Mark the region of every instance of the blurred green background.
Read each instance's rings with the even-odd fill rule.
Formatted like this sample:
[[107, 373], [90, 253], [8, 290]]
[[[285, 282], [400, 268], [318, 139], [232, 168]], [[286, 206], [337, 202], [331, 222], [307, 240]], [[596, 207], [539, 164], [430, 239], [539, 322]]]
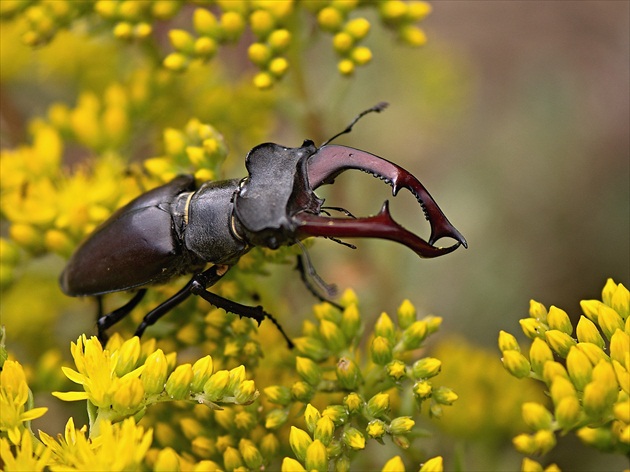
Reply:
[[[383, 310], [393, 314], [402, 299], [409, 298], [422, 314], [432, 313], [444, 317], [441, 337], [460, 335], [468, 341], [495, 351], [498, 365], [497, 331], [519, 332], [518, 319], [527, 316], [529, 298], [565, 309], [576, 321], [580, 314], [579, 299], [598, 298], [607, 276], [627, 285], [630, 280], [630, 49], [630, 3], [621, 1], [440, 1], [423, 24], [430, 42], [421, 50], [393, 47], [391, 35], [374, 26], [366, 43], [374, 52], [374, 60], [350, 79], [338, 76], [329, 36], [321, 35], [308, 48], [302, 64], [307, 86], [305, 95], [298, 95], [291, 72], [272, 92], [246, 92], [276, 98], [275, 123], [263, 123], [250, 134], [261, 138], [247, 143], [229, 140], [238, 130], [221, 127], [230, 110], [208, 110], [209, 122], [226, 134], [231, 150], [226, 172], [228, 177], [245, 176], [243, 155], [262, 140], [297, 146], [307, 137], [319, 143], [343, 128], [355, 114], [379, 101], [389, 101], [390, 107], [380, 115], [370, 115], [337, 142], [364, 149], [403, 165], [423, 182], [453, 224], [466, 236], [470, 247], [439, 259], [422, 261], [407, 249], [386, 241], [356, 241], [356, 252], [326, 240], [314, 245], [311, 256], [320, 275], [340, 288], [353, 287], [360, 297], [365, 315], [375, 317]], [[100, 66], [87, 70], [68, 71], [62, 59], [37, 65], [41, 51], [3, 54], [0, 113], [2, 147], [16, 146], [12, 139], [25, 131], [11, 126], [43, 112], [54, 101], [75, 102], [77, 83], [107, 83], [107, 68], [117, 60], [106, 55], [113, 41], [101, 50]], [[322, 192], [329, 205], [342, 205], [358, 216], [376, 213], [385, 199], [390, 199], [393, 216], [411, 230], [427, 233], [428, 227], [414, 198], [404, 191], [392, 200], [390, 188], [362, 173], [347, 173]], [[272, 267], [271, 277], [261, 279], [264, 306], [279, 317], [289, 334], [297, 334], [314, 301], [290, 268]], [[64, 263], [56, 258], [51, 265], [34, 265], [20, 291], [4, 293], [1, 301], [27, 304], [25, 311], [44, 313], [57, 294], [49, 279]], [[576, 439], [565, 438], [545, 461], [558, 461], [565, 470], [611, 470], [628, 466], [621, 461], [581, 448]], [[222, 56], [232, 74], [251, 73], [238, 46]], [[75, 339], [80, 332], [91, 329], [92, 320], [66, 317], [63, 339]], [[505, 437], [497, 439], [505, 456], [494, 463], [505, 470], [521, 461]], [[447, 455], [452, 451], [452, 436], [435, 437], [433, 451]], [[164, 110], [160, 120], [181, 128], [189, 116]], [[468, 470], [483, 470], [483, 452], [469, 453]], [[22, 326], [21, 335], [42, 334], [39, 325]], [[155, 156], [152, 150], [135, 149], [135, 158]], [[439, 351], [448, 370], [448, 343]], [[307, 126], [309, 114], [321, 118], [317, 126]], [[182, 76], [182, 81], [202, 81], [191, 72]], [[70, 315], [86, 308], [73, 301]], [[474, 399], [460, 394], [462, 407]]]

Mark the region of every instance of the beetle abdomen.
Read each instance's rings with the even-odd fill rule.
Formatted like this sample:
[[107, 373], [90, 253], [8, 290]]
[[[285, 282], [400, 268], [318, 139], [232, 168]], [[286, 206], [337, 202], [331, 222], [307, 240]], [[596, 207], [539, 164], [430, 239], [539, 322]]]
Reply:
[[162, 282], [187, 270], [187, 266], [190, 262], [188, 257], [182, 257], [181, 243], [175, 233], [173, 220], [170, 210], [170, 204], [177, 195], [183, 192], [194, 190], [194, 178], [190, 176], [180, 176], [169, 183], [144, 194], [117, 211], [81, 244], [69, 261], [60, 278], [60, 284], [63, 292], [71, 296], [85, 296], [125, 290], [149, 284]]

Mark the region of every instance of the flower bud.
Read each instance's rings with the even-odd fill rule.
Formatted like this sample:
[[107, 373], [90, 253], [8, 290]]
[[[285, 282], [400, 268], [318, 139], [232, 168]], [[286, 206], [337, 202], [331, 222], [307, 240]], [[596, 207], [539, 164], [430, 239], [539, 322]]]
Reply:
[[343, 424], [347, 421], [348, 415], [345, 409], [342, 405], [331, 405], [326, 407], [322, 413], [322, 416], [329, 416], [332, 420], [337, 426]]
[[265, 422], [265, 427], [268, 429], [274, 430], [279, 428], [285, 424], [288, 418], [288, 414], [285, 410], [279, 409], [274, 409], [267, 414]]
[[613, 442], [612, 432], [609, 427], [603, 427], [593, 428], [586, 426], [588, 427], [583, 427], [577, 430], [576, 435], [586, 444], [601, 450], [607, 450]]
[[407, 328], [416, 321], [416, 315], [417, 315], [415, 306], [406, 298], [401, 304], [397, 310], [398, 324], [400, 328], [405, 329]]
[[543, 371], [543, 378], [546, 384], [550, 385], [555, 378], [559, 376], [569, 379], [569, 376], [564, 366], [558, 362], [554, 361], [549, 361], [544, 364]]
[[630, 316], [630, 291], [621, 283], [617, 285], [617, 286], [612, 295], [611, 302], [611, 306], [622, 318], [627, 320]]
[[571, 347], [566, 360], [566, 365], [569, 376], [579, 391], [582, 391], [586, 385], [591, 381], [593, 368], [587, 356], [580, 350], [576, 347]]
[[566, 396], [556, 403], [555, 410], [555, 414], [556, 420], [562, 429], [566, 431], [570, 430], [579, 421], [581, 414], [581, 410], [579, 401], [576, 396]]
[[200, 359], [195, 362], [192, 367], [193, 373], [193, 379], [191, 385], [191, 390], [194, 392], [201, 392], [205, 384], [209, 378], [212, 374], [213, 368], [213, 361], [211, 356], [208, 355]]
[[333, 38], [333, 48], [338, 54], [343, 55], [350, 51], [354, 44], [354, 39], [351, 35], [346, 32], [340, 32], [335, 34]]
[[311, 433], [314, 431], [317, 421], [322, 417], [319, 411], [309, 403], [305, 409], [304, 416], [306, 425], [308, 429]]
[[603, 332], [607, 339], [611, 339], [614, 333], [617, 329], [624, 330], [624, 324], [623, 320], [616, 311], [609, 307], [603, 304], [600, 304], [598, 310], [598, 323]]
[[311, 471], [315, 470], [318, 471], [324, 471], [328, 470], [328, 457], [326, 447], [322, 442], [318, 440], [314, 440], [308, 447], [306, 453], [305, 462], [306, 470]]
[[[621, 363], [614, 359], [612, 362], [615, 373], [617, 377], [617, 381], [621, 389], [626, 395], [630, 395], [630, 375], [625, 367]], [[625, 362], [628, 363], [628, 361]]]
[[557, 376], [552, 380], [550, 390], [550, 395], [554, 403], [555, 404], [559, 404], [560, 400], [566, 397], [577, 397], [577, 393], [573, 383], [569, 380], [561, 376]]
[[530, 372], [531, 368], [529, 361], [518, 351], [511, 350], [509, 351], [504, 351], [503, 354], [502, 361], [504, 366], [509, 373], [518, 378], [523, 378], [528, 376]]
[[556, 440], [554, 432], [548, 429], [538, 430], [534, 435], [534, 441], [538, 450], [541, 454], [545, 454], [555, 447], [556, 443]]
[[294, 400], [301, 402], [307, 403], [311, 398], [313, 396], [314, 390], [307, 382], [302, 381], [298, 381], [293, 384], [291, 388], [291, 395]]
[[386, 369], [388, 376], [397, 381], [404, 377], [406, 374], [406, 365], [403, 361], [395, 360], [386, 365]]
[[209, 458], [218, 453], [216, 448], [214, 440], [204, 436], [197, 436], [191, 438], [191, 447], [193, 452], [197, 455], [202, 458]]
[[546, 362], [553, 361], [553, 353], [547, 343], [540, 338], [534, 338], [530, 348], [529, 355], [531, 365], [532, 369], [537, 375], [542, 376], [544, 366]]
[[136, 411], [141, 406], [145, 392], [141, 380], [136, 377], [126, 377], [117, 381], [117, 387], [112, 396], [112, 408], [117, 411], [125, 413], [129, 411]]
[[116, 376], [121, 377], [135, 368], [139, 358], [141, 350], [139, 338], [135, 336], [124, 342], [117, 352], [118, 356], [116, 367]]
[[244, 462], [248, 469], [253, 470], [259, 470], [263, 464], [263, 458], [260, 451], [256, 447], [252, 441], [248, 439], [242, 438], [239, 442], [239, 451]]
[[228, 41], [234, 41], [238, 39], [241, 35], [244, 30], [245, 26], [245, 20], [241, 14], [235, 11], [225, 11], [220, 19], [220, 24], [223, 30], [224, 36]]
[[329, 356], [329, 351], [322, 341], [313, 336], [307, 336], [303, 337], [293, 339], [296, 351], [300, 354], [316, 361], [324, 360]]
[[222, 398], [225, 394], [228, 388], [230, 379], [230, 374], [226, 369], [213, 373], [203, 387], [203, 392], [209, 401], [216, 401]]
[[170, 397], [176, 400], [182, 400], [188, 397], [190, 394], [191, 383], [194, 375], [190, 364], [184, 364], [177, 367], [169, 377], [166, 383], [165, 388]]
[[386, 425], [382, 420], [376, 419], [369, 422], [366, 428], [367, 435], [371, 438], [378, 439], [384, 436], [386, 432]]
[[243, 460], [240, 453], [236, 448], [232, 447], [227, 447], [223, 453], [223, 459], [224, 465], [226, 470], [232, 471], [243, 467]]
[[610, 342], [610, 358], [619, 362], [625, 362], [625, 358], [630, 351], [630, 336], [623, 331], [618, 329], [612, 336]]
[[349, 413], [351, 414], [356, 412], [360, 412], [364, 402], [360, 395], [354, 392], [353, 392], [344, 397], [343, 403], [347, 408]]
[[281, 472], [307, 472], [304, 468], [301, 463], [294, 459], [289, 457], [285, 457], [282, 462], [281, 467]]
[[343, 23], [344, 17], [342, 13], [339, 9], [330, 6], [321, 9], [318, 14], [317, 19], [319, 25], [321, 29], [326, 31], [333, 32], [339, 31], [341, 28]]
[[359, 368], [353, 360], [342, 356], [338, 362], [336, 368], [336, 373], [339, 384], [344, 390], [354, 390], [362, 381], [361, 373]]
[[579, 302], [585, 316], [589, 319], [595, 323], [598, 323], [598, 314], [599, 306], [603, 303], [598, 300], [583, 300]]
[[433, 391], [432, 398], [438, 403], [445, 405], [450, 405], [455, 402], [458, 398], [458, 396], [450, 387], [441, 386]]
[[194, 39], [190, 33], [185, 30], [177, 29], [171, 29], [168, 34], [169, 34], [169, 39], [175, 50], [188, 54], [192, 54], [194, 51]]
[[395, 328], [393, 323], [391, 319], [388, 314], [383, 311], [375, 323], [374, 330], [375, 336], [380, 336], [385, 338], [391, 341], [395, 341]]
[[327, 416], [322, 416], [318, 421], [316, 425], [315, 429], [313, 433], [313, 438], [321, 441], [324, 445], [328, 446], [333, 437], [335, 430], [335, 426], [331, 418]]
[[169, 471], [180, 470], [180, 464], [179, 457], [175, 451], [171, 447], [166, 447], [158, 452], [158, 454], [154, 464], [153, 465], [153, 470], [157, 472], [164, 472]]
[[547, 323], [551, 330], [558, 330], [570, 336], [573, 331], [573, 327], [571, 323], [570, 319], [567, 313], [563, 310], [557, 307], [551, 306], [548, 313], [547, 318]]
[[405, 467], [401, 457], [397, 455], [387, 461], [381, 470], [381, 472], [405, 472]]
[[261, 43], [252, 43], [248, 49], [248, 57], [252, 62], [260, 67], [264, 66], [271, 60], [272, 56], [272, 52], [270, 48], [265, 44]]
[[598, 330], [596, 326], [591, 320], [584, 316], [581, 316], [578, 322], [576, 332], [577, 337], [579, 342], [585, 342], [592, 343], [596, 345], [601, 348], [604, 348], [605, 344], [604, 340]]
[[540, 430], [547, 430], [551, 429], [551, 425], [553, 418], [551, 413], [541, 404], [534, 402], [527, 402], [522, 405], [522, 415], [525, 422], [530, 428], [537, 431]]
[[372, 51], [367, 47], [363, 46], [359, 46], [354, 48], [350, 51], [350, 56], [356, 65], [364, 65], [368, 63], [372, 60]]
[[530, 300], [529, 313], [530, 318], [538, 320], [545, 323], [547, 322], [547, 311], [544, 305], [532, 299]]
[[576, 345], [577, 348], [587, 356], [592, 365], [595, 365], [601, 360], [609, 361], [610, 359], [602, 349], [593, 343], [581, 342]]
[[437, 456], [428, 460], [420, 467], [419, 472], [443, 472], [443, 460], [442, 456]]
[[566, 358], [571, 347], [576, 345], [576, 342], [567, 334], [561, 331], [557, 330], [550, 330], [545, 333], [545, 337], [548, 343], [553, 350], [556, 353], [563, 358]]
[[255, 386], [255, 382], [252, 380], [244, 380], [235, 388], [234, 392], [235, 402], [238, 404], [246, 405], [251, 403], [258, 397], [259, 393]]
[[425, 380], [420, 381], [415, 383], [413, 387], [413, 392], [418, 400], [423, 400], [429, 398], [432, 394], [432, 386], [430, 382]]
[[149, 355], [144, 364], [145, 367], [141, 375], [141, 379], [146, 393], [148, 395], [152, 395], [163, 391], [167, 379], [168, 363], [166, 358], [162, 350], [159, 349]]
[[319, 331], [327, 346], [334, 352], [338, 352], [344, 349], [348, 343], [342, 331], [336, 323], [325, 319], [320, 320], [320, 326]]
[[393, 419], [390, 424], [389, 428], [390, 434], [395, 435], [399, 435], [407, 433], [412, 429], [416, 422], [410, 418], [412, 417], [406, 416], [402, 416]]
[[338, 62], [338, 70], [342, 75], [347, 76], [351, 76], [354, 72], [355, 66], [353, 61], [349, 59], [343, 59]]
[[393, 353], [388, 339], [382, 336], [378, 336], [373, 339], [370, 348], [371, 356], [372, 360], [375, 364], [384, 365], [391, 361], [393, 358]]
[[265, 458], [271, 458], [276, 456], [280, 450], [280, 443], [278, 437], [273, 433], [267, 433], [261, 440], [259, 445], [261, 453], [263, 454]]
[[415, 362], [412, 368], [412, 372], [415, 379], [427, 379], [438, 375], [441, 369], [442, 364], [440, 360], [435, 358], [430, 357], [426, 357]]
[[343, 433], [342, 438], [343, 443], [347, 445], [350, 449], [357, 450], [361, 450], [365, 448], [365, 438], [361, 432], [357, 429], [353, 427], [350, 427]]
[[428, 329], [427, 322], [423, 320], [424, 321], [416, 321], [403, 331], [402, 338], [403, 345], [406, 350], [412, 350], [418, 348], [422, 343], [426, 337], [428, 333]]
[[268, 400], [272, 403], [281, 405], [286, 406], [291, 400], [291, 393], [289, 388], [284, 386], [271, 386], [264, 389], [264, 392]]
[[350, 34], [355, 40], [360, 40], [366, 37], [370, 30], [370, 23], [367, 19], [363, 18], [354, 18], [346, 23], [344, 30]]
[[315, 362], [308, 358], [304, 357], [296, 356], [296, 369], [298, 374], [308, 383], [313, 386], [317, 386], [321, 379], [322, 373], [321, 369]]
[[355, 338], [358, 334], [360, 330], [361, 326], [361, 320], [359, 312], [355, 303], [346, 307], [343, 312], [341, 322], [341, 328], [347, 340], [351, 340]]
[[534, 318], [526, 318], [524, 319], [518, 320], [522, 330], [527, 337], [531, 339], [534, 339], [538, 337], [543, 337], [545, 332], [547, 331], [547, 327], [543, 323], [538, 320]]
[[385, 393], [379, 393], [371, 397], [367, 404], [367, 411], [369, 416], [378, 418], [386, 414], [389, 409], [390, 405], [390, 398], [389, 394]]
[[502, 352], [510, 350], [514, 350], [515, 351], [520, 352], [520, 347], [515, 337], [511, 334], [502, 330], [501, 330], [499, 334], [498, 343], [499, 350]]
[[275, 21], [273, 15], [268, 11], [263, 9], [259, 9], [252, 12], [249, 18], [250, 27], [253, 33], [259, 38], [264, 39], [274, 29], [275, 25]]
[[520, 453], [530, 455], [535, 453], [537, 449], [536, 443], [532, 435], [524, 434], [520, 434], [513, 438], [513, 444], [516, 450]]

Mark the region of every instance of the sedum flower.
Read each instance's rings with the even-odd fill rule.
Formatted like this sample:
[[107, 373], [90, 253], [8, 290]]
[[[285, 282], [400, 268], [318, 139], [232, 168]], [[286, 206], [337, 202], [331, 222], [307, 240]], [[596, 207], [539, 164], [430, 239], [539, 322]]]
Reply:
[[383, 437], [387, 431], [386, 428], [386, 424], [382, 420], [376, 419], [369, 422], [366, 428], [366, 432], [369, 437], [376, 439]]
[[[0, 431], [8, 433], [9, 440], [15, 445], [19, 445], [23, 439], [22, 433], [25, 427], [24, 423], [29, 422], [44, 415], [48, 409], [44, 407], [36, 408], [30, 408], [28, 404], [32, 403], [31, 394], [27, 384], [25, 374], [21, 365], [17, 361], [7, 360], [4, 363], [0, 372], [0, 410], [2, 413], [0, 416]], [[28, 448], [28, 444], [24, 443], [24, 448]]]
[[309, 435], [307, 432], [292, 425], [291, 428], [289, 438], [289, 443], [295, 455], [299, 460], [303, 462], [305, 460], [308, 447], [313, 443], [313, 439]]
[[306, 472], [306, 470], [302, 464], [293, 458], [285, 457], [281, 465], [281, 472]]
[[401, 457], [398, 455], [390, 459], [386, 462], [380, 472], [405, 472], [405, 467]]
[[85, 431], [75, 429], [71, 418], [66, 426], [65, 438], [57, 440], [40, 431], [40, 437], [43, 443], [53, 451], [53, 461], [62, 468], [68, 468], [76, 470], [115, 470], [136, 469], [140, 467], [151, 444], [153, 435], [151, 430], [146, 431], [142, 426], [136, 426], [134, 418], [128, 418], [121, 422], [114, 424], [108, 421], [101, 421], [98, 433], [92, 436], [91, 440], [85, 437]]
[[335, 426], [333, 420], [328, 416], [322, 416], [318, 421], [315, 427], [313, 434], [313, 438], [321, 441], [324, 445], [328, 446], [333, 437]]
[[362, 381], [361, 372], [359, 366], [351, 359], [345, 357], [339, 358], [336, 368], [336, 375], [341, 387], [346, 390], [355, 390]]
[[328, 456], [325, 445], [320, 440], [314, 440], [307, 448], [305, 459], [305, 468], [309, 471], [324, 471], [328, 470]]
[[399, 435], [407, 433], [412, 429], [416, 422], [408, 416], [401, 416], [392, 420], [389, 426], [390, 433], [393, 435]]
[[378, 393], [368, 400], [367, 405], [367, 412], [370, 417], [378, 418], [386, 414], [390, 407], [390, 398], [389, 394], [385, 393]]
[[352, 450], [360, 450], [365, 448], [365, 438], [361, 432], [357, 428], [351, 427], [344, 431], [342, 438], [343, 442]]
[[443, 459], [441, 456], [437, 456], [430, 459], [423, 463], [419, 470], [421, 472], [443, 472]]

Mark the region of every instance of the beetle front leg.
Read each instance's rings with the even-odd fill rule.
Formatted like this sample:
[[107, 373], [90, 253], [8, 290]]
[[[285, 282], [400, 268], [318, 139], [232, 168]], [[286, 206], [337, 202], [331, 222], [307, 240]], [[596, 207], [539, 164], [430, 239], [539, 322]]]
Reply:
[[211, 304], [219, 308], [223, 308], [226, 312], [230, 312], [242, 317], [246, 317], [254, 320], [259, 324], [266, 318], [274, 323], [286, 341], [289, 348], [293, 349], [294, 345], [277, 320], [270, 314], [264, 311], [261, 306], [254, 307], [241, 304], [225, 298], [211, 292], [207, 291], [203, 285], [197, 282], [192, 282], [191, 293], [200, 296]]

